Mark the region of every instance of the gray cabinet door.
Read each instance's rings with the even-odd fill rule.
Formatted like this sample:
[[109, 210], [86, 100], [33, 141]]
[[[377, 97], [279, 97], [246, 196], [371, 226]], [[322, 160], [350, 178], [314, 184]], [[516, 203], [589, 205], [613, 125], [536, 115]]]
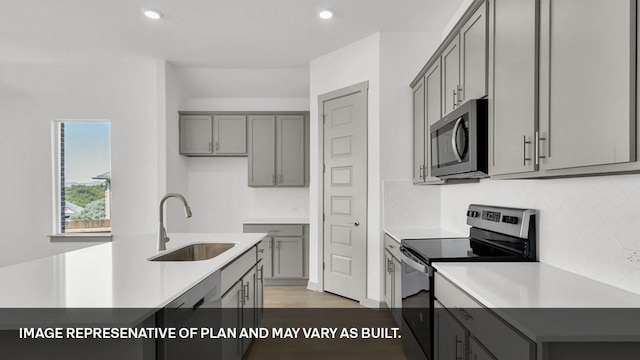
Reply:
[[272, 267], [272, 259], [273, 255], [272, 246], [273, 240], [271, 237], [267, 237], [261, 241], [261, 242], [258, 246], [258, 251], [261, 252], [259, 256], [262, 256], [263, 266], [263, 278], [273, 278]]
[[305, 130], [304, 117], [299, 115], [277, 116], [276, 152], [277, 182], [278, 186], [305, 186], [305, 146], [304, 148]]
[[[256, 294], [257, 274], [256, 267], [255, 265], [248, 273], [244, 275], [241, 281], [243, 288], [240, 295], [244, 296], [243, 305], [242, 327], [247, 328], [247, 329], [256, 327], [256, 313], [257, 309]], [[251, 342], [252, 338], [242, 338], [242, 342], [243, 354], [247, 349]]]
[[255, 316], [256, 320], [255, 321], [256, 327], [259, 327], [264, 316], [264, 260], [259, 260], [256, 266], [256, 271], [257, 275], [256, 282], [256, 291], [255, 296], [256, 302], [255, 306], [256, 308]]
[[396, 324], [400, 326], [402, 321], [402, 284], [401, 279], [402, 275], [401, 260], [392, 257], [392, 268], [393, 282], [392, 305], [393, 305], [392, 314], [396, 322]]
[[384, 264], [383, 264], [385, 272], [384, 283], [384, 299], [386, 304], [388, 308], [393, 309], [393, 280], [394, 280], [392, 271], [393, 267], [393, 258], [389, 251], [385, 250], [384, 253]]
[[213, 119], [214, 128], [213, 130], [214, 138], [213, 151], [215, 155], [243, 155], [247, 154], [247, 139], [246, 116], [242, 115], [215, 115]]
[[533, 171], [537, 169], [534, 160], [534, 139], [538, 112], [537, 105], [536, 19], [537, 15], [536, 2], [528, 0], [494, 0], [493, 5], [493, 26], [490, 26], [490, 40], [493, 48], [491, 73], [493, 94], [489, 97], [490, 118], [494, 125], [490, 127], [491, 159], [489, 159], [491, 175], [509, 174]]
[[212, 127], [212, 118], [208, 115], [182, 115], [180, 118], [180, 153], [186, 155], [209, 155], [213, 153], [212, 145], [213, 147], [212, 138], [213, 134]]
[[461, 29], [459, 37], [460, 39], [461, 61], [461, 84], [458, 96], [460, 103], [468, 100], [481, 98], [487, 95], [487, 53], [488, 39], [487, 34], [486, 7], [486, 3], [478, 8]]
[[[237, 329], [242, 327], [242, 281], [238, 281], [221, 297], [221, 306], [223, 310], [221, 313], [221, 328], [233, 328]], [[229, 359], [236, 360], [242, 358], [243, 350], [242, 338], [240, 338], [222, 340], [222, 359]]]
[[249, 166], [248, 173], [248, 182], [249, 186], [274, 186], [276, 182], [275, 156], [276, 120], [275, 116], [249, 116], [249, 149], [248, 162]]
[[[496, 360], [496, 358], [478, 341], [475, 337], [471, 336], [469, 339], [469, 360]], [[523, 357], [519, 359], [527, 360], [527, 357]]]
[[575, 0], [553, 1], [542, 1], [543, 17], [541, 50], [544, 49], [545, 56], [541, 58], [544, 71], [541, 78], [549, 81], [543, 87], [545, 98], [540, 101], [548, 106], [548, 111], [541, 111], [540, 143], [543, 169], [549, 170], [634, 161], [636, 145], [635, 132], [635, 109], [636, 93], [635, 89], [636, 49], [636, 2], [625, 0], [610, 1], [594, 0]]
[[466, 345], [468, 333], [466, 329], [437, 301], [434, 313], [434, 356], [435, 360], [440, 360], [463, 359], [466, 357]]
[[413, 107], [414, 143], [414, 157], [413, 180], [414, 183], [420, 183], [424, 182], [425, 161], [425, 136], [429, 133], [426, 132], [425, 111], [425, 93], [424, 78], [413, 89]]
[[425, 173], [424, 181], [428, 183], [442, 183], [442, 180], [435, 177], [430, 176], [431, 172], [431, 145], [430, 128], [433, 124], [441, 119], [442, 115], [442, 89], [441, 82], [442, 78], [440, 61], [438, 60], [428, 69], [425, 75], [425, 90], [426, 106], [425, 110], [426, 114], [425, 123], [425, 143], [424, 152], [425, 166], [424, 175]]
[[273, 278], [299, 278], [303, 277], [303, 256], [304, 258], [303, 249], [304, 251], [303, 240], [301, 237], [274, 237], [273, 240], [274, 251], [273, 262]]
[[447, 114], [456, 108], [459, 102], [458, 93], [458, 89], [460, 85], [460, 54], [459, 37], [455, 37], [448, 45], [442, 54], [442, 85], [443, 113]]

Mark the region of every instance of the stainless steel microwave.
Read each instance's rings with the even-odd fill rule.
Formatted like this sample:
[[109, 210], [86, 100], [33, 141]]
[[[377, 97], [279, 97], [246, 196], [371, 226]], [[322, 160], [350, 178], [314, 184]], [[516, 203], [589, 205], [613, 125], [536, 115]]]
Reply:
[[461, 105], [430, 127], [431, 152], [431, 175], [446, 179], [484, 178], [488, 176], [488, 117], [487, 100], [471, 100]]

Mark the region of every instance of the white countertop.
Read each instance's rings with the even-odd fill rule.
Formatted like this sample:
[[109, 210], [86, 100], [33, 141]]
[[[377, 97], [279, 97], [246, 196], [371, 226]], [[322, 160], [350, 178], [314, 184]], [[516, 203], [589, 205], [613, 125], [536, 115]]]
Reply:
[[216, 271], [220, 269], [261, 240], [267, 234], [206, 234], [187, 233], [183, 234], [169, 234], [171, 241], [167, 243], [166, 253], [188, 244], [204, 242], [221, 243], [237, 243], [238, 245], [212, 259], [192, 262], [153, 262], [146, 259], [161, 254], [156, 250], [157, 242], [157, 234], [152, 234], [125, 238], [114, 236], [113, 242], [102, 244], [54, 256], [0, 268], [0, 287], [2, 291], [0, 298], [0, 308], [139, 308], [154, 309], [162, 307]]
[[309, 224], [309, 218], [250, 218], [252, 219], [247, 219], [242, 223], [247, 224]]
[[[466, 263], [435, 263], [434, 266], [437, 271], [483, 305], [492, 310], [534, 341], [619, 341], [623, 339], [640, 341], [640, 328], [632, 319], [609, 318], [580, 318], [576, 322], [576, 314], [605, 317], [611, 316], [611, 312], [587, 309], [603, 309], [640, 308], [640, 295], [566, 271], [550, 265], [538, 262], [522, 263], [496, 262], [486, 262]], [[522, 311], [524, 309], [562, 309], [539, 312]], [[553, 314], [560, 317], [549, 319], [539, 314]], [[599, 328], [588, 325], [598, 323]], [[607, 329], [602, 331], [603, 323]], [[579, 309], [585, 309], [581, 314]]]
[[456, 233], [451, 231], [438, 228], [400, 228], [392, 227], [386, 228], [385, 226], [384, 231], [395, 240], [399, 242], [403, 239], [417, 239], [440, 238], [463, 237], [467, 237], [468, 235]]

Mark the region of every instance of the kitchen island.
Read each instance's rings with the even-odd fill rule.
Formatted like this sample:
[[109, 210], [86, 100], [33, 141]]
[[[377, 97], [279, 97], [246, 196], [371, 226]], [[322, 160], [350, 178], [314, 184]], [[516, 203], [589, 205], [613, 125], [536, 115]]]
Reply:
[[[93, 326], [98, 315], [100, 327], [144, 327], [167, 326], [161, 323], [169, 318], [162, 311], [164, 307], [194, 310], [203, 305], [200, 301], [190, 304], [192, 296], [184, 297], [197, 290], [198, 294], [204, 294], [205, 289], [203, 284], [217, 286], [217, 297], [222, 299], [218, 306], [232, 308], [245, 304], [250, 292], [252, 296], [258, 296], [257, 269], [261, 262], [255, 247], [267, 234], [207, 234], [186, 233], [182, 234], [169, 234], [171, 240], [167, 245], [167, 251], [157, 252], [157, 235], [153, 234], [130, 237], [115, 237], [112, 242], [10, 266], [0, 269], [0, 286], [3, 290], [0, 299], [0, 310], [3, 314], [2, 329], [13, 329], [28, 326]], [[237, 245], [211, 259], [198, 261], [150, 261], [150, 259], [188, 245], [197, 243], [233, 243]], [[129, 342], [121, 345], [118, 355], [127, 352], [126, 358], [155, 359], [158, 346], [154, 341]], [[91, 341], [88, 348], [93, 359], [106, 349], [118, 349], [117, 341], [103, 341]], [[17, 340], [10, 337], [16, 335], [5, 331], [0, 341], [3, 345], [5, 355], [9, 354], [4, 345]], [[242, 288], [242, 303], [235, 293], [231, 294], [235, 288]], [[83, 342], [77, 344], [74, 354], [82, 354]], [[252, 308], [261, 308], [261, 303], [252, 299]], [[239, 301], [225, 301], [225, 294], [230, 299], [235, 298]], [[91, 319], [84, 319], [83, 314], [90, 314]], [[40, 358], [36, 351], [31, 358]], [[28, 350], [35, 351], [32, 345]]]

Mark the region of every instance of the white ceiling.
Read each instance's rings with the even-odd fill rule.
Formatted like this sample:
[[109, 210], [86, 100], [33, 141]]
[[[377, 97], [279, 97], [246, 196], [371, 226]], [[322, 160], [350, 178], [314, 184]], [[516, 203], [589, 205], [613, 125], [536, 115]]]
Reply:
[[[0, 5], [0, 63], [59, 63], [108, 60], [131, 57], [149, 57], [169, 60], [180, 66], [231, 68], [308, 68], [309, 61], [379, 31], [441, 31], [464, 0], [25, 0], [1, 0]], [[165, 14], [164, 19], [155, 23], [141, 15], [144, 7], [157, 8]], [[331, 21], [323, 21], [315, 15], [320, 8], [333, 8], [336, 14]]]

